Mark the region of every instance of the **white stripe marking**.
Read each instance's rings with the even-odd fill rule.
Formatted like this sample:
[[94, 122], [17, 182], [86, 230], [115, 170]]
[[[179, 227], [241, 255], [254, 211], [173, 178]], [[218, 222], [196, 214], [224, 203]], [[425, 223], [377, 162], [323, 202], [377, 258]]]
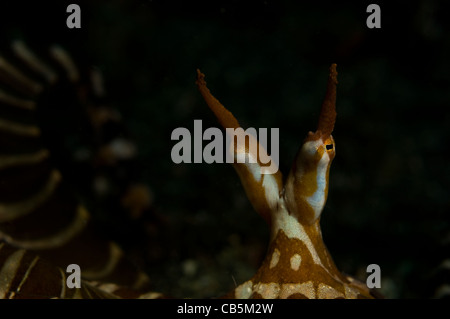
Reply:
[[291, 270], [292, 269], [297, 272], [301, 264], [301, 256], [298, 254], [294, 254], [290, 259]]
[[274, 249], [270, 263], [269, 268], [270, 269], [274, 268], [278, 264], [280, 257], [280, 251], [278, 249]]
[[285, 299], [289, 298], [292, 294], [300, 293], [310, 299], [316, 299], [316, 294], [314, 286], [311, 280], [307, 282], [299, 284], [283, 284], [281, 288], [281, 290], [279, 296], [280, 299]]
[[249, 281], [246, 282], [242, 284], [235, 289], [235, 295], [236, 299], [249, 299], [253, 292], [252, 288], [253, 286], [253, 282], [249, 280]]
[[327, 180], [326, 175], [328, 167], [330, 160], [328, 153], [325, 152], [319, 162], [317, 166], [317, 172], [316, 176], [317, 176], [316, 182], [317, 188], [315, 192], [310, 196], [305, 199], [314, 211], [314, 221], [320, 216], [324, 206], [325, 202], [325, 189], [327, 185]]

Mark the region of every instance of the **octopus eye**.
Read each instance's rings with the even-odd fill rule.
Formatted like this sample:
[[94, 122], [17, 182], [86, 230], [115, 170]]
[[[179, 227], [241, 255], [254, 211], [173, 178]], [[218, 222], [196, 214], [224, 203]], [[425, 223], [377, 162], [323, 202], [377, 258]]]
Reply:
[[327, 150], [332, 150], [333, 148], [333, 144], [327, 144], [326, 147]]

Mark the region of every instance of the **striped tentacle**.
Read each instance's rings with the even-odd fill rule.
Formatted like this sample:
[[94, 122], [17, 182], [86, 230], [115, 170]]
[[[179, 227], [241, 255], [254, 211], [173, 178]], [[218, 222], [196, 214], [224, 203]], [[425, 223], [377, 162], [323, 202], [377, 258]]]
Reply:
[[[10, 59], [0, 58], [0, 239], [14, 246], [33, 251], [63, 269], [69, 264], [78, 264], [81, 268], [81, 275], [87, 280], [100, 280], [139, 289], [147, 288], [149, 281], [147, 276], [141, 272], [127, 259], [119, 246], [101, 236], [86, 208], [74, 193], [65, 177], [55, 165], [54, 147], [51, 151], [47, 148], [47, 139], [40, 126], [40, 112], [46, 108], [57, 107], [62, 113], [66, 103], [80, 104], [93, 114], [98, 112], [88, 97], [91, 87], [81, 82], [82, 77], [79, 70], [67, 52], [59, 47], [51, 47], [49, 56], [45, 60], [34, 53], [22, 42], [15, 42], [12, 46], [14, 54]], [[61, 87], [75, 90], [71, 96], [74, 100], [53, 101], [51, 95]], [[59, 120], [50, 114], [46, 120], [51, 123], [55, 123]], [[59, 133], [50, 131], [45, 134], [57, 135]], [[100, 91], [97, 86], [96, 92], [98, 96]], [[70, 175], [70, 170], [63, 172]]]

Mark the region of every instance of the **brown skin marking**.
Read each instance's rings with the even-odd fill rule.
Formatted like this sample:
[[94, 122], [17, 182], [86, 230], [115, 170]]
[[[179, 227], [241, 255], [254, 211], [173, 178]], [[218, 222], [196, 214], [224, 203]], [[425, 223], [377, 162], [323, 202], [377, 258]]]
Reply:
[[310, 299], [304, 295], [300, 293], [296, 293], [291, 295], [286, 299]]
[[325, 140], [330, 135], [334, 128], [336, 117], [335, 102], [336, 104], [336, 87], [338, 82], [337, 77], [336, 64], [332, 64], [330, 68], [330, 72], [327, 87], [326, 93], [319, 118], [318, 126], [317, 131], [320, 131]]
[[251, 299], [263, 299], [262, 295], [258, 294], [260, 293], [254, 292], [251, 297]]
[[[337, 269], [327, 251], [322, 241], [317, 236], [313, 242], [317, 250], [321, 252], [320, 247], [322, 246], [324, 250], [320, 259], [329, 261], [323, 264], [327, 268], [328, 272], [320, 266], [314, 263], [312, 256], [304, 243], [298, 239], [294, 238], [288, 238], [281, 229], [269, 247], [267, 255], [261, 266], [255, 275], [251, 280], [254, 286], [260, 283], [266, 283], [291, 284], [289, 283], [299, 284], [311, 281], [316, 290], [321, 283], [332, 287], [345, 296], [345, 285], [356, 289], [362, 297], [371, 298], [369, 294], [358, 286], [351, 284]], [[290, 263], [290, 259], [294, 254], [298, 254], [302, 257], [299, 270], [292, 270]], [[280, 251], [280, 258], [277, 265], [271, 269], [269, 268], [271, 257], [276, 248]], [[251, 298], [262, 297], [258, 294], [254, 293]], [[312, 236], [314, 231], [311, 231]]]
[[[270, 245], [267, 256], [258, 272], [252, 280], [256, 284], [260, 282], [265, 283], [275, 282], [280, 284], [289, 283], [303, 283], [311, 280], [316, 288], [320, 282], [329, 285], [341, 292], [344, 293], [344, 287], [340, 282], [331, 276], [320, 266], [314, 263], [312, 256], [304, 243], [298, 239], [291, 239], [286, 236], [282, 230]], [[270, 258], [276, 247], [280, 252], [280, 258], [277, 266], [269, 270]], [[300, 268], [296, 271], [291, 268], [290, 259], [296, 253], [302, 257]], [[340, 275], [336, 268], [328, 270], [338, 278]]]

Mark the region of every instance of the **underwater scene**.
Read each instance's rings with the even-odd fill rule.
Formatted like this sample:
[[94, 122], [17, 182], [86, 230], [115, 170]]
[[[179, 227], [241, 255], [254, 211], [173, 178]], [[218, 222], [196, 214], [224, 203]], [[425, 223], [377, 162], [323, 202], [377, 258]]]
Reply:
[[450, 7], [446, 1], [413, 1], [399, 5], [386, 2], [286, 1], [180, 1], [134, 0], [52, 1], [17, 1], [0, 4], [0, 298], [132, 298], [281, 298], [335, 298], [448, 299], [450, 290], [449, 167], [447, 146], [450, 138], [450, 36], [446, 14]]

